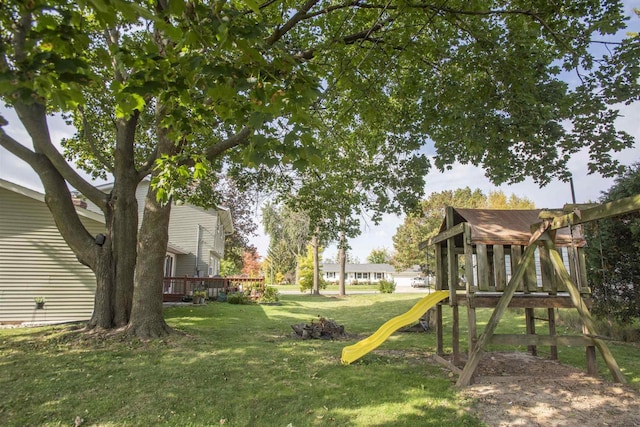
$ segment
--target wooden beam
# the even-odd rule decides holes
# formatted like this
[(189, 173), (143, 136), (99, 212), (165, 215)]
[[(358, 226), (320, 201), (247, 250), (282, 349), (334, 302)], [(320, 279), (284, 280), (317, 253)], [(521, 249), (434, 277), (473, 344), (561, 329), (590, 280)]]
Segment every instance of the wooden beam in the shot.
[(480, 244), (480, 243), (476, 245), (477, 278), (478, 284), (478, 289), (482, 291), (489, 291), (490, 286), (489, 281), (489, 265), (487, 247), (485, 244)]
[(518, 266), (512, 276), (498, 304), (492, 314), (486, 326), (485, 330), (478, 339), (477, 343), (456, 384), (458, 387), (470, 385), (471, 381), (482, 355), (484, 348), (491, 338), (500, 320), (507, 308), (516, 290), (518, 284), (524, 275), (527, 266), (535, 253), (536, 245), (529, 245), (526, 249)]
[(433, 356), (436, 361), (441, 364), (445, 366), (455, 374), (460, 375), (463, 371), (460, 369), (452, 363), (441, 356), (440, 356), (436, 354), (436, 355)]
[(590, 345), (593, 345), (593, 338), (582, 336), (562, 336), (532, 335), (510, 334), (495, 334), (491, 337), (490, 344), (496, 344), (518, 346), (518, 345), (537, 346), (551, 346), (555, 347), (560, 346), (569, 346), (582, 347)]
[(460, 223), (448, 229), (433, 237), (427, 241), (427, 246), (430, 246), (442, 242), (458, 235), (464, 233), (464, 223)]
[[(568, 295), (559, 295), (519, 294), (513, 296), (508, 306), (510, 308), (575, 308), (570, 296)], [(481, 293), (477, 293), (471, 297), (458, 299), (460, 305), (467, 305), (476, 308), (489, 308), (496, 307), (501, 297), (501, 294), (491, 295), (485, 295)], [(588, 307), (591, 305), (591, 300), (584, 300)]]
[[(640, 210), (640, 194), (624, 198), (579, 211), (579, 214), (575, 212), (559, 216), (553, 216), (551, 222), (551, 229), (553, 230), (567, 227), (571, 225), (581, 224), (628, 213)], [(545, 211), (541, 211), (539, 218), (548, 218), (549, 216)]]
[[(564, 282), (575, 306), (582, 318), (583, 323), (589, 333), (593, 336), (597, 336), (595, 325), (588, 309), (581, 297), (579, 290), (571, 280), (570, 276), (565, 267), (560, 256), (555, 247), (552, 241), (547, 240), (543, 243), (548, 249), (557, 274)], [(601, 339), (593, 338), (593, 343), (600, 351), (615, 381), (626, 384), (626, 379), (620, 370), (615, 359), (607, 346)]]

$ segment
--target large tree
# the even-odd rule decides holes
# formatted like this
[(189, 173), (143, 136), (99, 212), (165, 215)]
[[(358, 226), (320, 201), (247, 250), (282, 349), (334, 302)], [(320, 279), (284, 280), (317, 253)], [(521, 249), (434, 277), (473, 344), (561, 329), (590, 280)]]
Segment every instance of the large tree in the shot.
[[(495, 182), (518, 181), (529, 175), (541, 183), (567, 176), (566, 163), (571, 154), (583, 148), (590, 152), (592, 170), (610, 174), (618, 169), (609, 152), (627, 147), (632, 139), (613, 128), (617, 113), (606, 106), (609, 101), (625, 101), (637, 95), (637, 40), (628, 40), (615, 49), (613, 57), (595, 58), (587, 51), (592, 43), (624, 27), (620, 3), (593, 0), (558, 3), (543, 1), (521, 3), (454, 1), (440, 4), (395, 2), (268, 1), (261, 4), (250, 0), (225, 2), (92, 0), (77, 2), (66, 0), (6, 0), (0, 10), (0, 97), (14, 108), (31, 141), (17, 141), (1, 119), (0, 145), (30, 165), (41, 178), (47, 203), (61, 233), (80, 260), (96, 273), (97, 285), (94, 314), (89, 327), (111, 328), (123, 326), (139, 336), (158, 336), (169, 332), (162, 318), (161, 281), (172, 196), (224, 166), (234, 171), (253, 169), (268, 182), (286, 164), (302, 171), (308, 165), (321, 163), (334, 142), (320, 138), (322, 128), (377, 129), (381, 113), (394, 115), (397, 126), (367, 149), (387, 155), (409, 144), (434, 142), (437, 168), (445, 168), (457, 161), (482, 165)], [(101, 245), (85, 230), (72, 205), (69, 185), (104, 211), (107, 240)], [(45, 117), (54, 110), (68, 113), (79, 128), (78, 143), (68, 145), (67, 160), (55, 146)], [(107, 195), (80, 177), (68, 159), (98, 175), (109, 172), (115, 185)], [(136, 184), (151, 175), (153, 184), (146, 198), (142, 223), (137, 220)], [(561, 69), (577, 72), (581, 82), (573, 88), (560, 80)], [(604, 91), (600, 85), (603, 80), (611, 84)]]
[(309, 217), (303, 212), (296, 211), (285, 204), (266, 203), (262, 208), (262, 220), (265, 233), (270, 239), (267, 256), (269, 271), (265, 272), (269, 278), (274, 277), (280, 273), (290, 282), (297, 282), (299, 277), (299, 260), (304, 256), (308, 244), (311, 239)]
[[(420, 144), (413, 138), (402, 139), (410, 130), (409, 126), (395, 122), (392, 118), (401, 116), (402, 107), (394, 113), (394, 105), (384, 105), (382, 98), (378, 103), (382, 111), (378, 116), (379, 129), (358, 124), (351, 127), (348, 132), (328, 131), (321, 132), (325, 141), (332, 142), (325, 151), (324, 162), (309, 167), (294, 185), (286, 199), (288, 204), (306, 213), (310, 221), (313, 239), (320, 242), (337, 241), (338, 247), (339, 280), (339, 295), (346, 295), (345, 285), (348, 239), (359, 235), (361, 228), (361, 219), (368, 218), (377, 224), (385, 213), (401, 213), (415, 208), (424, 190), (424, 176), (428, 169), (428, 162), (426, 157), (417, 153)], [(362, 107), (356, 106), (351, 109), (358, 116)], [(319, 293), (319, 289), (314, 287), (313, 293)], [(317, 276), (315, 282), (320, 282)]]
[(373, 249), (370, 253), (367, 258), (367, 263), (377, 264), (381, 264), (388, 263), (391, 258), (387, 249), (385, 248), (376, 248), (378, 249)]
[[(594, 302), (593, 312), (600, 316), (624, 323), (640, 319), (640, 213), (636, 212), (613, 218), (608, 218), (584, 225), (588, 244), (586, 248), (588, 276)], [(617, 178), (614, 185), (602, 195), (599, 202), (604, 203), (640, 194), (640, 163), (636, 163)]]

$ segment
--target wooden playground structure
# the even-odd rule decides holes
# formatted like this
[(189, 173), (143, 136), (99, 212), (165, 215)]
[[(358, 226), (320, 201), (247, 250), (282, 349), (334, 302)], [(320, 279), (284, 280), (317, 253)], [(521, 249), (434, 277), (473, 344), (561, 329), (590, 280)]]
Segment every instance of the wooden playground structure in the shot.
[[(587, 373), (597, 375), (596, 348), (599, 350), (615, 382), (627, 383), (610, 351), (595, 329), (588, 307), (590, 291), (587, 283), (585, 259), (583, 249), (585, 243), (579, 224), (640, 210), (640, 195), (601, 205), (567, 205), (561, 210), (500, 210), (447, 208), (444, 222), (439, 234), (429, 240), (425, 245), (435, 247), (436, 290), (449, 290), (448, 303), (452, 310), (452, 361), (444, 360), (443, 326), (443, 302), (436, 306), (437, 358), (459, 374), (457, 386), (465, 386), (470, 384), (483, 353), (489, 344), (526, 345), (535, 356), (538, 346), (550, 346), (551, 359), (557, 359), (557, 346), (584, 346), (587, 362)], [(555, 308), (576, 308), (583, 323), (583, 334), (574, 336), (556, 335)], [(523, 308), (525, 312), (526, 334), (518, 335), (494, 334), (507, 307)], [(465, 364), (460, 349), (460, 332), (459, 307), (466, 307), (468, 323), (468, 353)], [(534, 308), (547, 309), (548, 336), (536, 334)], [(483, 332), (479, 336), (476, 318), (476, 308), (492, 308), (493, 312)]]

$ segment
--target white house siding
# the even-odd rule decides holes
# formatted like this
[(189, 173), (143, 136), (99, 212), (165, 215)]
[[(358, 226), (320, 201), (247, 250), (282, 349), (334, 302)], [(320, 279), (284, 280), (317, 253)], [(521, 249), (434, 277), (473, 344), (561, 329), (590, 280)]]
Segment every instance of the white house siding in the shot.
[[(220, 261), (224, 256), (224, 245), (225, 231), (217, 211), (213, 209), (207, 210), (188, 204), (173, 203), (169, 227), (169, 239), (170, 245), (178, 246), (183, 253), (175, 255), (174, 276), (204, 276), (217, 275), (219, 271)], [(146, 179), (139, 183), (136, 192), (136, 198), (138, 202), (138, 222), (140, 227), (144, 210), (144, 205), (150, 182)], [(101, 213), (96, 205), (87, 200), (87, 209), (96, 212)], [(99, 187), (105, 191), (111, 191), (111, 185), (106, 185)]]
[[(388, 264), (346, 264), (345, 269), (345, 281), (348, 285), (354, 282), (362, 283), (367, 282), (376, 283), (382, 280), (393, 280), (394, 267)], [(337, 281), (339, 280), (339, 265), (334, 263), (324, 263), (321, 268), (324, 275), (324, 279), (330, 282)]]
[(177, 255), (175, 276), (192, 276), (196, 275), (203, 276), (215, 275), (219, 273), (219, 261), (224, 255), (224, 235), (216, 210), (207, 210), (187, 204), (182, 205), (177, 204), (172, 207), (169, 229), (170, 242), (185, 250), (189, 254)]
[[(74, 254), (59, 234), (49, 210), (43, 202), (19, 193), (0, 187), (0, 322), (53, 322), (83, 320), (89, 319), (92, 313), (95, 289), (95, 277), (92, 271), (78, 262)], [(104, 225), (96, 220), (83, 218), (83, 223), (93, 235), (104, 231)], [(35, 310), (34, 297), (46, 297), (45, 309)]]

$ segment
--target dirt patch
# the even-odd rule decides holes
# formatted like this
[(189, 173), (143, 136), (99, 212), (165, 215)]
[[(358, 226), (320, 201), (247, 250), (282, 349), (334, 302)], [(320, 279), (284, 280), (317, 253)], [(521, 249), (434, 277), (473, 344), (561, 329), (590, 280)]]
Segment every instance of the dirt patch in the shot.
[(479, 364), (474, 384), (462, 390), (463, 395), (473, 400), (473, 404), (469, 410), (490, 426), (640, 426), (640, 399), (637, 392), (626, 386), (591, 377), (576, 368), (565, 365), (555, 361), (535, 357), (525, 353), (486, 353)]

